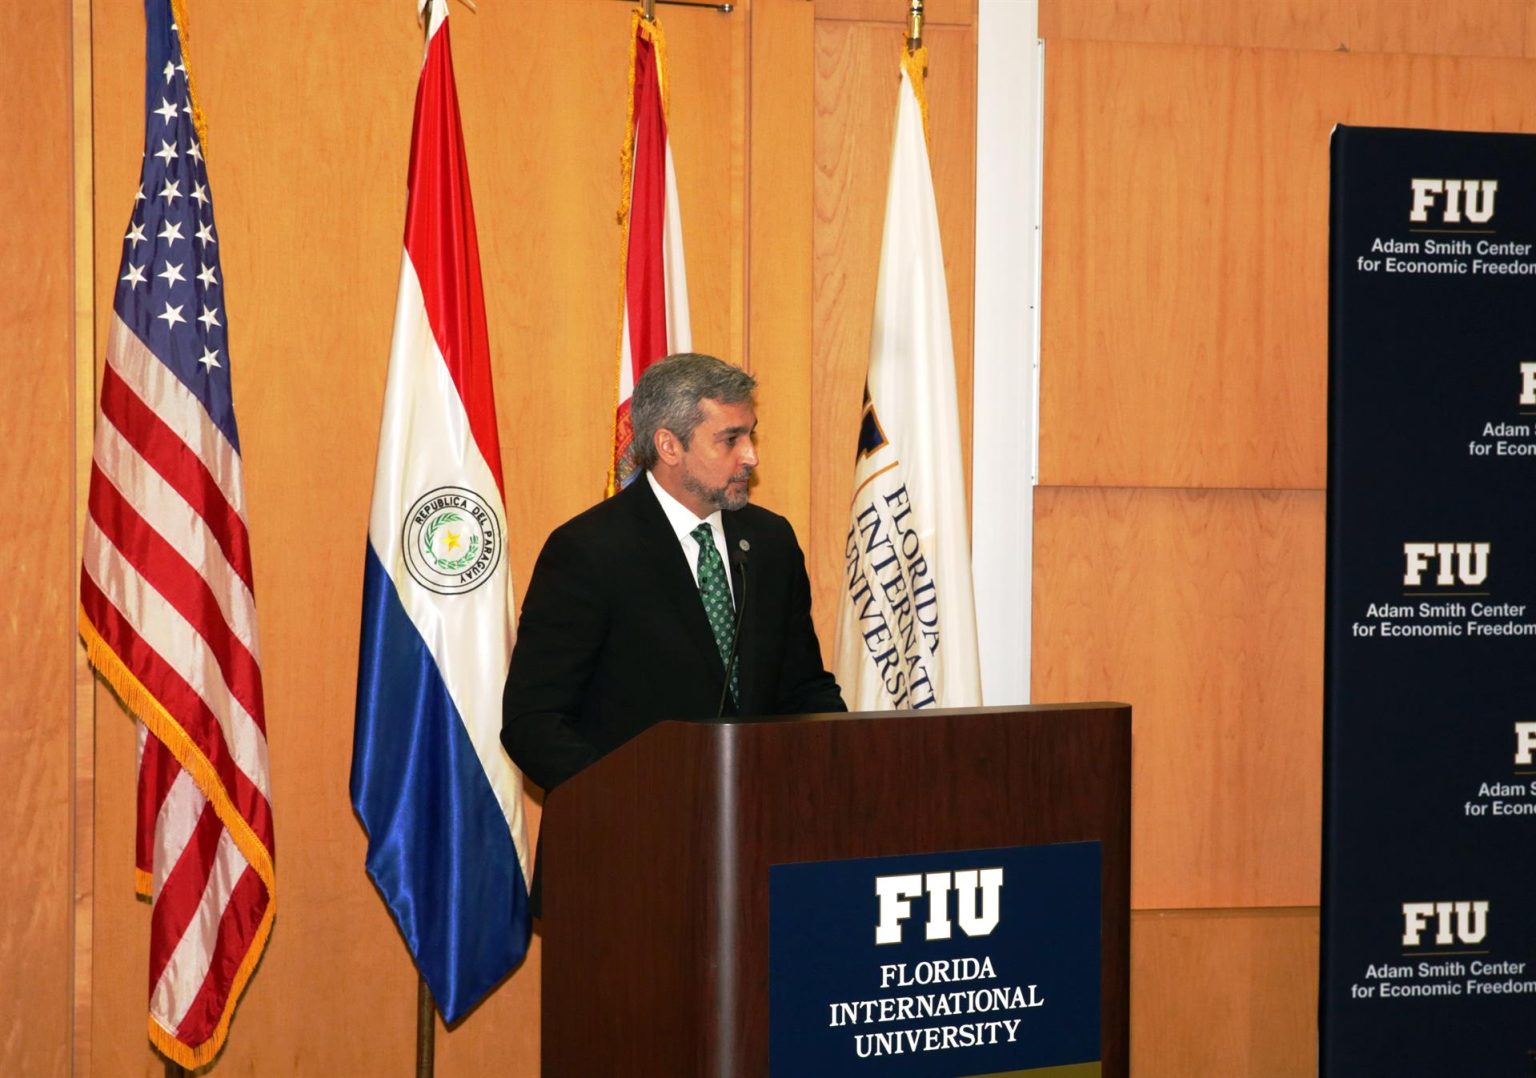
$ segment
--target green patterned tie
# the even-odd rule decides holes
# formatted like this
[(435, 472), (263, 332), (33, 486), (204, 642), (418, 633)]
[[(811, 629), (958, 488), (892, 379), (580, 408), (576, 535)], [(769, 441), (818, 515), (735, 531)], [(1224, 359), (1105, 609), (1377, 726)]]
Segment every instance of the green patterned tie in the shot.
[[(733, 632), (734, 606), (725, 576), (723, 563), (715, 543), (711, 526), (707, 522), (699, 525), (690, 534), (698, 544), (699, 550), (697, 565), (698, 585), (703, 603), (722, 661), (729, 661)], [(739, 701), (737, 672), (733, 665), (731, 672), (731, 694), (733, 701)]]

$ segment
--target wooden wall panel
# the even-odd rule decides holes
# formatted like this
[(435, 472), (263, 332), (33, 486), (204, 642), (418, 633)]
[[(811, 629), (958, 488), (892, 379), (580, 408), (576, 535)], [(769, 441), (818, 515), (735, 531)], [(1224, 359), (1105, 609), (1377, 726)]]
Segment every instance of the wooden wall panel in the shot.
[(1284, 487), (1321, 488), (1325, 474), (1328, 134), (1335, 123), (1536, 131), (1536, 65), (1524, 61), (1100, 44), (1068, 41), (1053, 47), (1047, 67), (1041, 413), (1041, 480), (1059, 485)]
[(1253, 1078), (1309, 1078), (1316, 1073), (1318, 953), (1318, 918), (1315, 910), (1305, 909), (1137, 911), (1131, 921), (1132, 983), (1131, 1043), (1135, 1078), (1189, 1078), (1193, 1076), (1249, 1076)]
[(3, 619), (0, 623), (0, 679), (5, 707), (0, 715), (0, 754), (8, 776), (0, 791), (0, 817), (8, 821), (5, 858), (9, 893), (0, 924), (0, 1074), (67, 1075), (70, 1064), (72, 935), (72, 743), (75, 583), (73, 469), (73, 252), (71, 168), (71, 18), (68, 4), (52, 4), (32, 11), (11, 7), (0, 13), (0, 57), (14, 88), (0, 100), (0, 133), (8, 151), (0, 172), (0, 203), (9, 209), (0, 235), (0, 276), (6, 283), (6, 298), (0, 305), (0, 338), (4, 343), (0, 423), (7, 443), (0, 455), (0, 486), (13, 510), (0, 536), (0, 581), (4, 581)]
[(1318, 493), (1041, 488), (1036, 491), (1033, 699), (1041, 701), (1109, 699), (1133, 704), (1133, 908), (1309, 905), (1318, 901), (1319, 869), (1324, 505)]
[(791, 521), (803, 545), (811, 545), (811, 473), (804, 460), (811, 440), (813, 370), (812, 366), (813, 195), (815, 106), (814, 8), (802, 0), (755, 0), (750, 10), (749, 113), (751, 155), (747, 181), (750, 221), (746, 247), (748, 256), (749, 367), (763, 382), (758, 401), (760, 472), (754, 497)]
[[(831, 653), (841, 580), (842, 539), (847, 529), (855, 441), (866, 372), (903, 36), (899, 24), (822, 20), (819, 7), (816, 29), (813, 346), (810, 463), (812, 506), (808, 553), (819, 632), (825, 652)], [(968, 483), (970, 467), (976, 67), (975, 28), (937, 25), (924, 35), (929, 49), (930, 149), (943, 243), (959, 394), (963, 462)]]
[[(662, 7), (659, 13), (668, 41), (672, 107), (669, 134), (676, 165), (689, 273), (689, 290), (695, 348), (737, 363), (743, 362), (746, 343), (745, 319), (746, 153), (746, 53), (750, 8), (723, 14), (712, 10)], [(619, 95), (622, 101), (623, 83), (621, 69)]]
[(1039, 0), (1039, 30), (1046, 40), (1070, 39), (1360, 52), (1424, 53), (1476, 56), (1533, 56), (1527, 40), (1533, 12), (1528, 0), (1352, 0), (1344, 4), (1331, 0), (1161, 0)]

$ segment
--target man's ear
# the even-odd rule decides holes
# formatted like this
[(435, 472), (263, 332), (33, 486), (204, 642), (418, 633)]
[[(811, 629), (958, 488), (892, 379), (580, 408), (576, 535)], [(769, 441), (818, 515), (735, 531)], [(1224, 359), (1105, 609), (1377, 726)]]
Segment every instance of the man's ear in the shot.
[(654, 445), (660, 460), (670, 466), (676, 466), (683, 454), (683, 448), (680, 441), (674, 433), (668, 429), (662, 427), (654, 434)]

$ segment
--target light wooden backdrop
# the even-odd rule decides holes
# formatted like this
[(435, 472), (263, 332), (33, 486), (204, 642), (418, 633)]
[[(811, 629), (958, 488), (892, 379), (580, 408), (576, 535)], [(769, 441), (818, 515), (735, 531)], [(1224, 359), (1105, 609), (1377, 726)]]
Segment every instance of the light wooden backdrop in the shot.
[(1038, 700), (1108, 697), (1134, 702), (1132, 1038), (1135, 1076), (1298, 1076), (1315, 1074), (1321, 763), (1329, 131), (1336, 123), (1536, 132), (1536, 19), (1530, 0), (1040, 0), (1040, 29), (1046, 48), (1040, 487), (1035, 502), (1033, 695)]
[[(364, 839), (348, 803), (362, 552), (399, 262), (411, 113), (422, 43), (408, 0), (198, 1), (191, 3), (189, 57), (211, 128), (206, 147), (221, 243), (263, 643), (278, 849), (279, 911), (271, 946), (240, 1008), (218, 1075), (407, 1073), (414, 1043), (415, 970), (362, 866)], [(10, 348), (0, 418), (12, 434), (0, 488), (23, 510), (0, 536), (7, 702), (0, 738), (13, 774), (0, 807), (26, 825), (8, 853), (27, 901), (0, 918), (0, 1072), (33, 1075), (159, 1075), (144, 1034), (147, 908), (132, 898), (133, 729), (115, 702), (85, 674), (74, 634), (82, 476), (88, 472), (93, 388), (142, 141), (143, 31), (139, 4), (72, 0), (0, 15), (0, 53), (36, 92), (5, 98), (0, 126), (16, 149), (5, 164), (3, 192), (17, 212), (0, 249), (13, 291), (0, 318)], [(761, 501), (791, 517), (811, 562), (818, 624), (829, 648), (872, 302), (905, 0), (745, 0), (730, 14), (662, 7), (671, 61), (673, 143), (680, 182), (696, 347), (744, 363), (762, 379)], [(520, 591), (546, 532), (601, 495), (616, 367), (618, 151), (623, 122), (629, 8), (612, 0), (480, 0), (478, 16), (454, 3), (451, 26), (479, 228), (507, 486), (511, 567)], [(975, 75), (974, 0), (931, 0), (929, 14), (934, 154), (962, 384), (969, 386)], [(525, 964), (468, 1021), (438, 1039), (438, 1074), (538, 1072), (538, 941)]]
[(78, 563), (74, 539), (74, 398), (71, 143), (71, 17), (67, 4), (51, 4), (25, 10), (14, 4), (0, 10), (0, 59), (11, 85), (0, 96), (0, 127), (7, 153), (0, 167), (0, 277), (4, 282), (0, 319), (0, 490), (11, 509), (0, 532), (0, 818), (4, 823), (5, 898), (0, 918), (0, 1073), (61, 1075), (69, 1067), (73, 938), (71, 810), (73, 801), (74, 597)]
[[(1035, 699), (1124, 698), (1137, 705), (1132, 1051), (1137, 1076), (1310, 1074), (1314, 1047), (1319, 764), (1327, 132), (1335, 122), (1536, 131), (1536, 4), (1531, 0), (1040, 0), (1047, 57), (1041, 489), (1036, 498)], [(405, 157), (420, 38), (398, 0), (290, 4), (197, 0), (192, 15), (192, 58), (212, 127), (208, 150), (221, 233), (264, 639), (282, 892), (274, 943), (242, 1007), (218, 1074), (403, 1074), (413, 1035), (413, 970), (361, 867), (363, 840), (347, 801), (361, 552), (399, 255)], [(158, 1075), (143, 1028), (146, 909), (130, 898), (131, 731), (113, 700), (81, 683), (73, 611), (81, 467), (88, 459), (91, 381), (141, 140), (142, 26), (136, 5), (74, 0), (0, 14), (0, 53), (26, 92), (0, 103), (8, 227), (0, 232), (6, 384), (0, 485), (14, 511), (0, 538), (5, 712), (0, 721), (12, 901), (0, 921), (0, 1071), (20, 1074)], [(827, 644), (868, 320), (903, 0), (748, 0), (731, 15), (665, 9), (697, 345), (745, 362), (764, 379), (762, 501), (790, 515), (806, 545)], [(616, 235), (613, 219), (627, 12), (613, 0), (481, 0), (478, 17), (455, 5), (452, 23), (480, 227), (519, 588), (546, 531), (597, 496), (611, 399)], [(969, 384), (975, 24), (972, 0), (930, 1), (935, 165), (963, 390)], [(440, 1074), (536, 1072), (538, 946), (523, 969), (439, 1048)]]

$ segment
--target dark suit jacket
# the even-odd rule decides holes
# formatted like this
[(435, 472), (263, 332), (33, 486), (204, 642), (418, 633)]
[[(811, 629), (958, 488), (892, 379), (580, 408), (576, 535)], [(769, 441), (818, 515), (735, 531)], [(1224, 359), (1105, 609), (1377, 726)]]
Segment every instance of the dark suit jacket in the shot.
[[(626, 489), (554, 530), (541, 552), (525, 596), (504, 697), (502, 740), (511, 757), (529, 778), (547, 790), (657, 722), (668, 719), (711, 719), (716, 716), (725, 670), (687, 560), (648, 482), (641, 476)], [(722, 515), (737, 602), (746, 601), (737, 653), (740, 707), (726, 703), (726, 715), (802, 714), (846, 710), (833, 676), (824, 667), (812, 621), (809, 579), (792, 528), (783, 517), (751, 505)], [(742, 539), (750, 544), (743, 569), (734, 562)]]

